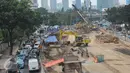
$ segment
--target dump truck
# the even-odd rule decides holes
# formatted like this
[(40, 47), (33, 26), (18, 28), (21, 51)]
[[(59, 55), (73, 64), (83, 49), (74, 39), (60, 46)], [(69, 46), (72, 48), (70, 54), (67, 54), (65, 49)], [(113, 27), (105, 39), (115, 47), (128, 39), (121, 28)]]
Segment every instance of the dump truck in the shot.
[(74, 43), (74, 46), (80, 46), (85, 45), (83, 46), (88, 46), (88, 44), (92, 41), (88, 38), (90, 37), (84, 38), (82, 37), (84, 36), (79, 35), (75, 37), (77, 38), (76, 39)]

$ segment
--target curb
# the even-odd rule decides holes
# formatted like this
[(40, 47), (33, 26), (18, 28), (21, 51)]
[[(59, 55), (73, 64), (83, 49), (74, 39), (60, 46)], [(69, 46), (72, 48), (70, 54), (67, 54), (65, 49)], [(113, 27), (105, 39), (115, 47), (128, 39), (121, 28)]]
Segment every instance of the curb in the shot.
[[(7, 70), (8, 68), (7, 67), (7, 63), (8, 65), (9, 61), (12, 57), (11, 55), (10, 58), (7, 59), (4, 64), (4, 69)], [(18, 47), (14, 50), (13, 55), (15, 55), (15, 54), (18, 49)]]
[(7, 59), (4, 64), (4, 69), (7, 70), (8, 69), (7, 66), (8, 63), (11, 58), (11, 57)]

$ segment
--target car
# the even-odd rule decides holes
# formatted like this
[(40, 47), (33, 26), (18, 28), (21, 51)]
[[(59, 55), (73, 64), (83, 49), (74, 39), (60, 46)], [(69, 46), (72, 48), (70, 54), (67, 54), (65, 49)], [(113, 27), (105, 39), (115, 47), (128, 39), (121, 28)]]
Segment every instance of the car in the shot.
[(39, 46), (41, 43), (42, 42), (38, 41), (34, 44), (34, 48), (39, 48)]
[(17, 59), (23, 59), (21, 60), (25, 61), (26, 57), (27, 56), (23, 55), (19, 54), (17, 57)]
[[(34, 54), (36, 54), (36, 56), (39, 56), (39, 52), (40, 52), (39, 49), (36, 48), (34, 48), (30, 52), (29, 55), (32, 55), (33, 56)], [(32, 54), (33, 54), (33, 55)]]
[(31, 52), (28, 57), (31, 58), (38, 58), (37, 54), (33, 52)]
[(28, 62), (28, 65), (29, 71), (39, 71), (40, 69), (40, 63), (38, 59), (36, 58), (30, 58)]
[(17, 63), (19, 69), (23, 69), (25, 64), (24, 65), (24, 61), (20, 58), (17, 58), (16, 64)]
[(20, 51), (20, 55), (22, 55), (26, 57), (28, 56), (29, 50), (26, 48), (25, 48)]

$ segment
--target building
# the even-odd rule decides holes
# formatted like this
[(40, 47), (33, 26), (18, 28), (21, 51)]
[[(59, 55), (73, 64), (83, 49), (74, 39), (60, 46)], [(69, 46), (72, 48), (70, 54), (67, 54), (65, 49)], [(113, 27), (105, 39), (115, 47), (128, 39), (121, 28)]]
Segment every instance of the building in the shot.
[(85, 0), (85, 2), (87, 10), (90, 8), (90, 2), (92, 1), (88, 0)]
[(62, 3), (57, 3), (57, 10), (60, 11), (61, 11), (63, 7)]
[(48, 10), (49, 8), (48, 4), (48, 0), (41, 0), (41, 7), (42, 7)]
[(73, 3), (71, 4), (74, 4), (75, 6), (76, 2), (75, 0), (71, 2)]
[(56, 3), (57, 5), (57, 1), (55, 0), (50, 0), (50, 11), (52, 12), (56, 12), (57, 8), (56, 10), (57, 6)]
[(126, 0), (126, 5), (129, 5), (130, 4), (130, 0)]
[(103, 10), (101, 9), (108, 7), (108, 0), (97, 0), (97, 9), (101, 11)]
[(37, 9), (38, 7), (38, 1), (36, 0), (31, 0), (32, 2), (32, 9)]
[(69, 9), (69, 1), (67, 0), (62, 0), (63, 6), (64, 11), (65, 11)]
[(96, 5), (92, 5), (92, 9), (97, 9), (97, 6)]
[(119, 5), (119, 0), (97, 0), (97, 9), (101, 11), (101, 10), (105, 8), (109, 8), (114, 7)]
[(113, 5), (116, 7), (120, 6), (119, 5), (119, 0), (113, 0)]
[(79, 9), (83, 8), (81, 6), (81, 0), (76, 0), (76, 4), (75, 4), (78, 9)]

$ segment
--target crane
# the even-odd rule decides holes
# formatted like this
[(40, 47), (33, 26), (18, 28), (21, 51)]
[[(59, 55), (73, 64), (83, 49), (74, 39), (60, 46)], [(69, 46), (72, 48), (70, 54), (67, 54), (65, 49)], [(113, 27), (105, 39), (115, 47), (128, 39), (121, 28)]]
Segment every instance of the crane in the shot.
[(88, 23), (88, 22), (79, 11), (79, 10), (73, 3), (72, 5), (76, 11), (85, 22), (87, 25)]

